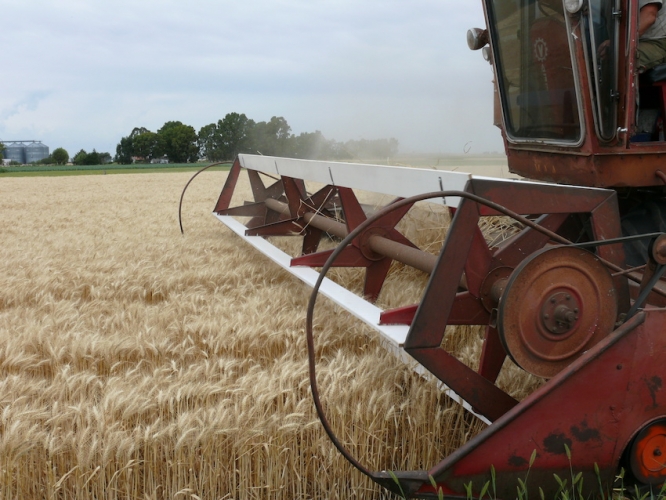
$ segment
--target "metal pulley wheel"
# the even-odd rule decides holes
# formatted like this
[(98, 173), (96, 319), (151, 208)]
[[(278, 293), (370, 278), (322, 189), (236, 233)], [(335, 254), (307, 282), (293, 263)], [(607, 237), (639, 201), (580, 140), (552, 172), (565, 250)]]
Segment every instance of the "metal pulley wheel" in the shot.
[(632, 443), (630, 450), (629, 460), (632, 474), (639, 481), (644, 484), (659, 485), (666, 481), (666, 419), (661, 419), (645, 427), (636, 437)]
[(515, 363), (530, 373), (545, 378), (552, 377), (611, 332), (615, 324), (617, 313), (616, 291), (610, 273), (594, 254), (579, 248), (567, 246), (546, 248), (534, 253), (522, 262), (511, 275), (498, 305), (498, 329), (505, 349)]

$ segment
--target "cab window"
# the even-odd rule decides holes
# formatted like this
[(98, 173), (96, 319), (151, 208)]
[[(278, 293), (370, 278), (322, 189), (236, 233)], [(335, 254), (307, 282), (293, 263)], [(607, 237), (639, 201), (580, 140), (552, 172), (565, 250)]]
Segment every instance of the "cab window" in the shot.
[(495, 68), (500, 91), (507, 134), (510, 140), (561, 143), (578, 143), (581, 138), (579, 102), (573, 68), (568, 28), (561, 0), (488, 0), (488, 10), (494, 53)]

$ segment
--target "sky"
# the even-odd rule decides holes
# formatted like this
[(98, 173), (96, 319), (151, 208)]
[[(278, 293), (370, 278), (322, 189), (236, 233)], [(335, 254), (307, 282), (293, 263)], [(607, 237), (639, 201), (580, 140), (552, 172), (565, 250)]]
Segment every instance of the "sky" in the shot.
[(53, 149), (63, 146), (72, 156), (81, 149), (115, 154), (116, 144), (136, 126), (156, 131), (167, 121), (178, 120), (198, 130), (232, 112), (244, 113), (256, 121), (268, 121), (273, 116), (284, 116), (295, 134), (320, 130), (328, 140), (398, 138), (401, 153), (438, 153), (451, 154), (501, 152), (503, 147), (499, 130), (492, 125), (492, 69), (479, 52), (469, 51), (465, 34), (470, 27), (485, 27), (481, 0), (187, 0), (3, 0), (1, 33), (3, 64), (0, 73), (0, 140), (40, 140)]

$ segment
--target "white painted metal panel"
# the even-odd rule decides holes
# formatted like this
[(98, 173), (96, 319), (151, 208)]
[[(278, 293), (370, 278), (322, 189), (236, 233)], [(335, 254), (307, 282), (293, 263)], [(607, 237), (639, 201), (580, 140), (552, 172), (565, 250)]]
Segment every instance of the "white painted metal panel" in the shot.
[[(273, 175), (285, 176), (339, 186), (380, 193), (403, 198), (425, 193), (446, 190), (463, 190), (471, 175), (465, 173), (392, 166), (303, 160), (250, 155), (238, 155), (241, 166)], [(457, 206), (459, 202), (458, 197), (446, 201), (447, 206)], [(433, 203), (443, 203), (441, 199), (433, 199)]]
[[(558, 186), (564, 189), (575, 189), (576, 187), (522, 180), (493, 178), (481, 176), (473, 176), (467, 173), (428, 169), (379, 165), (305, 160), (241, 154), (239, 160), (242, 167), (277, 176), (285, 175), (289, 177), (384, 194), (405, 198), (426, 193), (447, 190), (463, 191), (467, 182), (471, 179), (487, 179), (500, 184), (525, 184)], [(447, 206), (458, 206), (459, 198), (452, 197), (445, 200)], [(442, 199), (432, 199), (432, 203), (442, 203)], [(578, 187), (577, 189), (597, 190), (596, 188)]]

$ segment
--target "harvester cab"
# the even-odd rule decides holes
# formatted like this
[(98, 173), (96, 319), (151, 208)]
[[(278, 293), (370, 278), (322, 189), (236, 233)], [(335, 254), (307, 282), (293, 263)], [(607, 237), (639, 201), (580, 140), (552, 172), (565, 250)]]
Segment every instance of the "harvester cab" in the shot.
[[(663, 133), (666, 82), (659, 67), (639, 75), (636, 59), (639, 9), (637, 0), (483, 0), (487, 28), (470, 30), (467, 41), (472, 49), (482, 49), (495, 70), (496, 122), (501, 128), (510, 170), (524, 179), (493, 178), (443, 170), (282, 158), (242, 154), (235, 159), (213, 211), (215, 216), (246, 242), (314, 288), (307, 315), (311, 386), (318, 414), (334, 445), (355, 467), (381, 485), (405, 496), (458, 498), (483, 496), (492, 481), (495, 498), (515, 498), (517, 485), (529, 470), (532, 482), (524, 487), (523, 495), (554, 497), (561, 487), (553, 478), (576, 474), (576, 491), (584, 497), (611, 491), (621, 468), (626, 471), (625, 480), (642, 490), (658, 488), (666, 479), (666, 397), (665, 370), (666, 330), (666, 222), (664, 197), (666, 144)], [(314, 310), (318, 291), (376, 330), (382, 343), (402, 360), (410, 360), (420, 374), (436, 379), (446, 394), (488, 425), (484, 430), (427, 470), (370, 472), (351, 456), (326, 419), (325, 404), (319, 401), (315, 371)], [(395, 261), (430, 275), (418, 302), (382, 309), (376, 305)], [(407, 237), (405, 215), (425, 205), (450, 214), (450, 225), (441, 227), (444, 242), (421, 247)], [(479, 359), (466, 365), (445, 347), (459, 325), (481, 325)], [(497, 383), (502, 367), (511, 363), (544, 382), (526, 397), (513, 395)], [(330, 267), (357, 267), (365, 274), (358, 294), (325, 277)], [(481, 229), (483, 221), (500, 217), (517, 229), (500, 241), (491, 239)], [(299, 252), (285, 253), (274, 236), (300, 237)], [(368, 191), (383, 195), (370, 209), (364, 200)], [(321, 241), (339, 246), (320, 250)], [(245, 194), (238, 188), (245, 178)]]
[(575, 185), (622, 188), (627, 187), (663, 186), (666, 180), (663, 162), (666, 146), (664, 139), (663, 121), (666, 116), (666, 63), (643, 72), (637, 61), (639, 2), (628, 0), (484, 0), (487, 29), (473, 29), (468, 32), (468, 43), (471, 49), (481, 49), (494, 68), (496, 96), (496, 124), (501, 127), (511, 170), (528, 178)]

